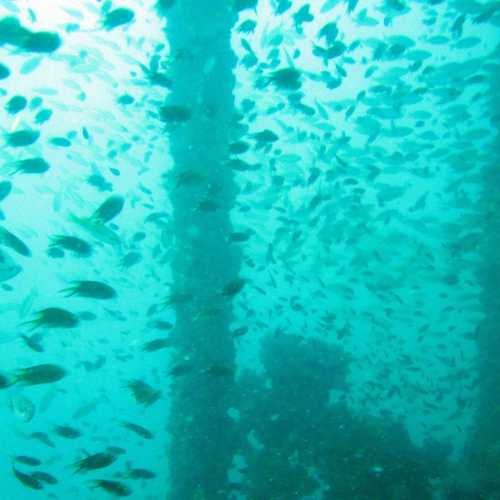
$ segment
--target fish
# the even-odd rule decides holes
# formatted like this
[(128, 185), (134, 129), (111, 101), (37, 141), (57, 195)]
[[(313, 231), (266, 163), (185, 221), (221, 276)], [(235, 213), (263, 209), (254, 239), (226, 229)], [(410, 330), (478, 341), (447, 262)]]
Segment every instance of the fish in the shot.
[(110, 31), (118, 27), (123, 26), (132, 22), (135, 18), (135, 14), (133, 10), (126, 8), (120, 7), (106, 12), (102, 21), (102, 25), (106, 30)]
[(115, 496), (122, 497), (129, 496), (132, 494), (132, 490), (124, 483), (119, 481), (103, 479), (96, 479), (92, 481), (94, 488), (100, 488), (111, 494)]
[(75, 281), (73, 285), (60, 291), (66, 293), (66, 297), (76, 296), (104, 300), (108, 300), (116, 297), (117, 294), (114, 288), (104, 283), (96, 281), (80, 280), (82, 281)]
[(20, 393), (12, 395), (10, 399), (10, 407), (13, 414), (19, 419), (24, 422), (30, 422), (34, 417), (36, 408), (34, 403), (27, 397)]
[(52, 475), (44, 471), (35, 471), (31, 473), (31, 477), (43, 483), (49, 484), (52, 485), (58, 484), (58, 480)]
[(58, 307), (50, 307), (37, 311), (35, 314), (35, 318), (22, 324), (31, 325), (33, 330), (42, 327), (56, 329), (67, 329), (76, 327), (79, 323), (78, 317), (73, 313), (65, 309)]
[(135, 423), (127, 421), (124, 421), (120, 424), (124, 427), (132, 431), (141, 437), (148, 440), (153, 439), (154, 436), (153, 433), (144, 427)]
[(15, 383), (20, 383), (24, 385), (36, 385), (53, 383), (59, 381), (67, 375), (67, 371), (60, 366), (53, 364), (40, 364), (23, 368), (16, 370), (14, 379)]
[(5, 138), (8, 146), (15, 148), (19, 148), (29, 146), (37, 142), (40, 136), (40, 132), (36, 130), (28, 129), (24, 129), (6, 134)]
[(31, 251), (27, 245), (19, 238), (2, 226), (0, 226), (0, 245), (4, 245), (13, 250), (20, 255), (26, 257), (31, 257)]
[(158, 338), (145, 343), (142, 346), (142, 350), (146, 352), (153, 352), (170, 346), (171, 345), (171, 341), (169, 339), (165, 338)]
[(9, 256), (7, 252), (0, 248), (0, 282), (8, 281), (16, 277), (21, 272), (23, 268), (18, 264)]
[(43, 489), (43, 485), (41, 481), (30, 474), (26, 474), (17, 469), (12, 465), (12, 470), (16, 478), (24, 485), (32, 489), (39, 490)]
[(18, 455), (14, 457), (14, 461), (21, 463), (25, 465), (34, 467), (38, 466), (42, 464), (41, 460), (37, 459), (37, 458), (25, 455)]
[(54, 432), (59, 436), (68, 439), (76, 439), (82, 436), (82, 433), (77, 429), (73, 427), (65, 425), (56, 425), (54, 428)]
[(77, 473), (82, 473), (107, 467), (112, 464), (116, 460), (116, 456), (110, 453), (106, 452), (99, 452), (88, 456), (73, 463), (73, 467)]
[(149, 406), (156, 402), (161, 396), (161, 390), (156, 390), (151, 386), (149, 384), (138, 379), (134, 379), (126, 382), (126, 387), (131, 391), (133, 396), (137, 402), (146, 406)]
[(55, 448), (55, 444), (51, 441), (48, 435), (44, 432), (34, 432), (30, 434), (30, 437), (39, 441), (47, 446), (51, 448)]

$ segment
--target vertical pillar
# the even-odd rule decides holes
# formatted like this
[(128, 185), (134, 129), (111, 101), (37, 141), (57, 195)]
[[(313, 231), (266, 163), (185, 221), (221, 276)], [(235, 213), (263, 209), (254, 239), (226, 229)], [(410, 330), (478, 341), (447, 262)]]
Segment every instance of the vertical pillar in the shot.
[(231, 420), (228, 414), (233, 392), (234, 344), (228, 328), (231, 318), (231, 298), (220, 293), (223, 287), (237, 276), (239, 271), (239, 255), (227, 244), (227, 235), (230, 230), (229, 212), (234, 203), (236, 189), (230, 169), (226, 166), (228, 145), (232, 131), (234, 78), (233, 71), (236, 61), (230, 45), (231, 29), (236, 20), (236, 13), (228, 0), (160, 0), (159, 9), (167, 21), (166, 34), (171, 50), (169, 76), (172, 80), (172, 91), (161, 114), (166, 124), (174, 166), (167, 176), (166, 185), (173, 209), (174, 253), (171, 264), (173, 271), (173, 288), (167, 291), (169, 306), (175, 308), (176, 322), (172, 335), (175, 361), (171, 372), (172, 398), (168, 427), (171, 437), (168, 450), (170, 481), (169, 500), (222, 499), (227, 497), (223, 490), (235, 450), (231, 438)]

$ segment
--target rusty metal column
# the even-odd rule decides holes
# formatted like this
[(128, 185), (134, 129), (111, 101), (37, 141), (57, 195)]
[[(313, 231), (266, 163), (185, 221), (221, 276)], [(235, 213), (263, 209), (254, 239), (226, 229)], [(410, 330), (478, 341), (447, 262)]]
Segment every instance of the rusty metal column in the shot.
[(479, 282), (482, 287), (482, 302), (484, 317), (477, 331), (479, 386), (479, 402), (476, 416), (475, 429), (466, 447), (467, 469), (477, 492), (481, 493), (481, 498), (495, 498), (500, 490), (500, 475), (498, 474), (500, 461), (500, 408), (498, 394), (500, 383), (500, 261), (499, 257), (500, 241), (500, 124), (498, 120), (500, 109), (500, 97), (498, 90), (500, 83), (500, 76), (491, 74), (490, 88), (493, 113), (497, 118), (490, 126), (496, 126), (496, 138), (492, 149), (491, 162), (483, 171), (483, 188), (481, 202), (477, 209), (483, 224), (482, 240), (478, 250), (483, 258), (479, 271)]
[(160, 114), (166, 123), (174, 166), (167, 176), (166, 186), (172, 203), (175, 244), (172, 262), (173, 274), (173, 288), (167, 291), (169, 305), (176, 310), (176, 323), (172, 336), (175, 361), (171, 371), (172, 391), (171, 412), (167, 426), (171, 436), (168, 451), (170, 480), (168, 500), (226, 499), (227, 473), (236, 450), (231, 430), (233, 423), (228, 414), (234, 391), (234, 343), (229, 331), (232, 311), (232, 299), (221, 294), (223, 286), (239, 275), (239, 255), (227, 242), (227, 236), (231, 229), (229, 212), (234, 204), (236, 189), (230, 169), (226, 166), (233, 114), (234, 67), (237, 61), (230, 45), (231, 29), (237, 18), (231, 2), (226, 0), (160, 1), (159, 11), (167, 20), (166, 34), (171, 50), (169, 76), (172, 80), (172, 92)]

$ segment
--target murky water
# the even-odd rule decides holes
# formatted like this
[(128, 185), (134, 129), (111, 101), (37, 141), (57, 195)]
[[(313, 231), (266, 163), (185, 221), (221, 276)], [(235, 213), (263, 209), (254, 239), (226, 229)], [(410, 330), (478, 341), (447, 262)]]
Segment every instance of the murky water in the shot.
[[(498, 166), (500, 8), (496, 1), (228, 0), (222, 8), (200, 2), (0, 1), (0, 370), (2, 437), (0, 464), (3, 498), (166, 498), (183, 466), (171, 471), (177, 448), (180, 463), (211, 462), (202, 450), (215, 449), (228, 424), (232, 429), (223, 451), (232, 467), (227, 480), (210, 488), (199, 478), (191, 498), (324, 499), (495, 498), (495, 479), (463, 481), (463, 461), (481, 414), (481, 366), (487, 365), (481, 332), (490, 331), (497, 302), (489, 299), (495, 279), (485, 280), (485, 263), (498, 272), (490, 258), (499, 225), (500, 201), (489, 181)], [(171, 429), (204, 429), (199, 416), (214, 394), (230, 394), (227, 400), (206, 410), (218, 425), (197, 456), (183, 456), (182, 437)], [(498, 459), (498, 436), (484, 454), (492, 464)], [(481, 492), (482, 496), (456, 496), (460, 490)]]

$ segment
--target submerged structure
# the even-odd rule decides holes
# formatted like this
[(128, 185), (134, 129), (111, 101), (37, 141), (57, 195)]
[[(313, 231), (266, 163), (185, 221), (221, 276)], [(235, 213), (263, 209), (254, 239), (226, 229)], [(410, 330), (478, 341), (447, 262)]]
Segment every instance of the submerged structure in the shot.
[(412, 500), (498, 499), (500, 446), (497, 388), (500, 369), (498, 326), (499, 160), (500, 7), (492, 1), (212, 0), (54, 2), (42, 9), (36, 2), (0, 1), (0, 105), (2, 136), (0, 167), (0, 389), (7, 455), (0, 458), (4, 490), (12, 497), (97, 498), (121, 497), (178, 500), (267, 499)]

